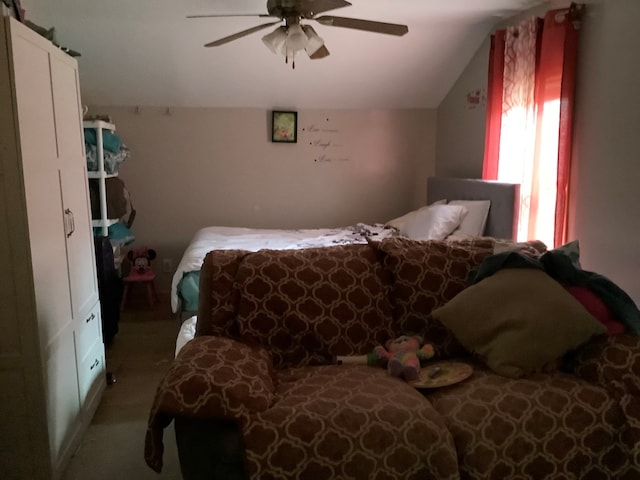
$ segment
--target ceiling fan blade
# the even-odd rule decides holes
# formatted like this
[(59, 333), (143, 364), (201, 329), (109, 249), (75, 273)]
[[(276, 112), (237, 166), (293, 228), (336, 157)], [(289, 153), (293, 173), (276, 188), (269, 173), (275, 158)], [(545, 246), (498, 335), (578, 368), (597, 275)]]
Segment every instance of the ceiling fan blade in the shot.
[(408, 27), (405, 25), (395, 24), (350, 18), (331, 16), (322, 16), (313, 19), (323, 25), (341, 27), (355, 29), (372, 32), (401, 36), (408, 32)]
[(330, 52), (324, 45), (315, 52), (308, 57), (313, 60), (317, 59), (321, 59), (326, 57), (330, 55)]
[(229, 17), (274, 17), (273, 15), (267, 14), (196, 14), (192, 15), (188, 15), (185, 17), (190, 19), (194, 18), (206, 18)]
[(251, 34), (266, 28), (273, 25), (280, 23), (280, 19), (279, 21), (271, 22), (253, 27), (249, 29), (235, 33), (235, 34), (225, 37), (209, 43), (205, 44), (205, 47), (210, 47), (219, 46), (240, 38)]

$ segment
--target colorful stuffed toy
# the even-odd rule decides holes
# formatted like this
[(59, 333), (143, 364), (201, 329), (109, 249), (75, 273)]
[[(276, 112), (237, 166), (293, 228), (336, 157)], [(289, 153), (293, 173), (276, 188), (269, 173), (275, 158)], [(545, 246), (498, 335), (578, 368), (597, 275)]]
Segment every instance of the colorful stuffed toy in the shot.
[(385, 347), (379, 346), (374, 348), (373, 355), (386, 363), (389, 374), (393, 376), (401, 377), (408, 381), (414, 380), (418, 378), (421, 366), (421, 361), (431, 359), (434, 355), (434, 347), (429, 343), (422, 345), (423, 341), (422, 337), (416, 335), (412, 336), (407, 335), (403, 335), (391, 340), (386, 341)]
[(132, 272), (135, 271), (139, 274), (143, 274), (150, 270), (151, 270), (151, 261), (156, 258), (156, 251), (153, 249), (145, 247), (129, 250), (127, 257), (131, 263), (132, 267)]

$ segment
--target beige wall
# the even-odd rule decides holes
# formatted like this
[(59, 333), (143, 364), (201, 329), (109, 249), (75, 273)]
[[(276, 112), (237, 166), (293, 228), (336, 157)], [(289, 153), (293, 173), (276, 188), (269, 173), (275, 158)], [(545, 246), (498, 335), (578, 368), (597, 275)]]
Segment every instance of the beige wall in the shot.
[(165, 108), (103, 107), (90, 106), (90, 113), (110, 114), (123, 141), (131, 149), (131, 157), (121, 166), (120, 174), (132, 196), (132, 202), (137, 214), (133, 227), (137, 246), (148, 245), (157, 248), (159, 257), (155, 262), (155, 269), (160, 275), (159, 289), (169, 291), (170, 274), (161, 274), (163, 257), (172, 259), (175, 267), (192, 236), (202, 226), (217, 225), (270, 228), (308, 228), (341, 226), (361, 222), (383, 222), (426, 202), (426, 177), (435, 171), (435, 110), (359, 111), (344, 110), (330, 111), (311, 110), (298, 112), (298, 144), (277, 144), (270, 141), (270, 111), (259, 109)]
[(637, 209), (640, 204), (640, 66), (637, 53), (640, 48), (640, 2), (636, 0), (602, 0), (590, 6), (590, 13), (584, 26), (579, 75), (573, 178), (572, 205), (575, 212), (570, 221), (571, 236), (580, 239), (584, 268), (604, 274), (619, 284), (640, 304), (640, 216)]
[[(478, 51), (438, 108), (437, 115), (436, 175), (447, 177), (480, 178), (482, 174), (482, 163), (484, 151), (484, 131), (486, 111), (486, 92), (489, 50), (489, 42), (487, 39)], [(468, 95), (475, 96), (479, 91), (481, 103), (477, 105), (468, 100)]]
[[(572, 187), (572, 213), (570, 221), (570, 237), (580, 241), (583, 268), (603, 274), (618, 284), (640, 304), (640, 254), (638, 248), (640, 233), (640, 216), (635, 212), (640, 200), (640, 77), (640, 64), (635, 53), (640, 47), (640, 2), (636, 0), (594, 0), (587, 2), (588, 8), (582, 29), (576, 105)], [(440, 175), (481, 175), (485, 120), (484, 115), (461, 107), (469, 90), (486, 89), (488, 40), (483, 45), (438, 110), (438, 127), (436, 172)]]

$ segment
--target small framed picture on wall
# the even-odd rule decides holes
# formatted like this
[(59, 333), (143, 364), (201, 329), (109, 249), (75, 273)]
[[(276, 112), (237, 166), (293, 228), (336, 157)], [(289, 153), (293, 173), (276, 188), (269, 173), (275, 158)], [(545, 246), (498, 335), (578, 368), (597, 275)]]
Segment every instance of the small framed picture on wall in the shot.
[(289, 111), (272, 111), (272, 142), (289, 143), (297, 143), (297, 112)]

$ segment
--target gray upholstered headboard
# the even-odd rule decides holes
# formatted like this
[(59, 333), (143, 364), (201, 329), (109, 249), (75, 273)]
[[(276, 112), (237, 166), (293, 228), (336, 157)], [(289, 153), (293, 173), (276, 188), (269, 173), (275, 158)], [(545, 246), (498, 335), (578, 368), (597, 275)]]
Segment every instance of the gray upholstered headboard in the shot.
[(436, 177), (428, 177), (427, 182), (427, 203), (430, 204), (441, 199), (452, 200), (490, 200), (491, 203), (484, 235), (504, 239), (516, 239), (517, 223), (519, 208), (519, 184), (504, 183), (495, 181), (488, 181), (476, 179), (471, 179)]

